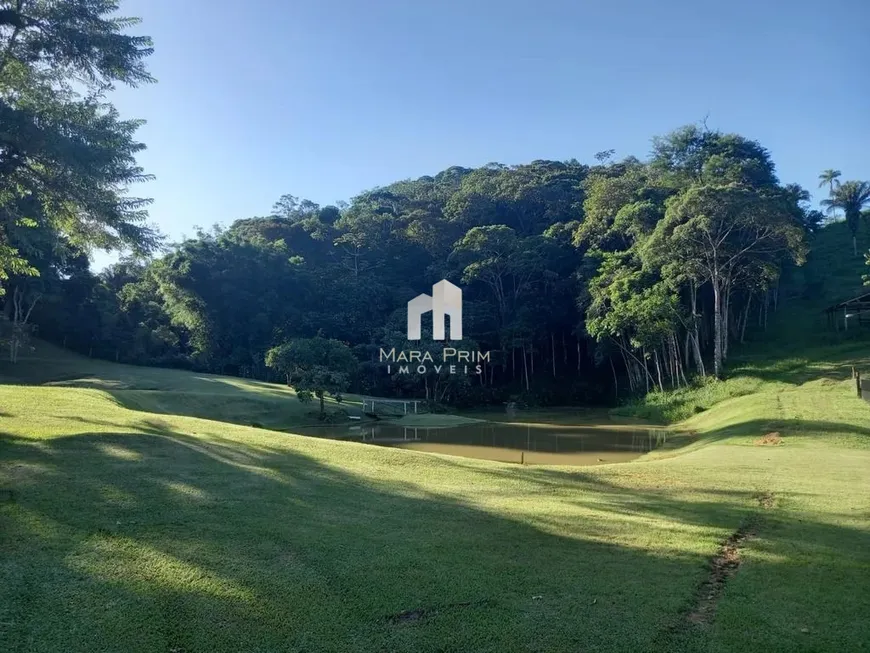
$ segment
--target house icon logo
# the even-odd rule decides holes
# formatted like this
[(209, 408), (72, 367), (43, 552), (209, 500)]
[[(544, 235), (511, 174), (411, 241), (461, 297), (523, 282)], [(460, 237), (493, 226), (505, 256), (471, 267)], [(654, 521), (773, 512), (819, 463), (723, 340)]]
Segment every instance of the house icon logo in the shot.
[(421, 321), (422, 315), (431, 311), (433, 319), (433, 339), (437, 341), (445, 340), (445, 316), (450, 315), (450, 328), (451, 340), (458, 341), (462, 339), (462, 289), (446, 280), (442, 280), (432, 286), (432, 295), (421, 294), (408, 302), (407, 333), (407, 340), (421, 340)]

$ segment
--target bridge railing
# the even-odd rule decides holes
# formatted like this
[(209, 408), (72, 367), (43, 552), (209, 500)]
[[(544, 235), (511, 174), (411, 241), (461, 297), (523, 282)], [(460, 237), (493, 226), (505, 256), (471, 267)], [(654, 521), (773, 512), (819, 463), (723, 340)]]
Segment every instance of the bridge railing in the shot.
[(857, 396), (870, 402), (870, 380), (862, 376), (862, 372), (853, 366), (852, 369), (852, 376), (855, 381)]

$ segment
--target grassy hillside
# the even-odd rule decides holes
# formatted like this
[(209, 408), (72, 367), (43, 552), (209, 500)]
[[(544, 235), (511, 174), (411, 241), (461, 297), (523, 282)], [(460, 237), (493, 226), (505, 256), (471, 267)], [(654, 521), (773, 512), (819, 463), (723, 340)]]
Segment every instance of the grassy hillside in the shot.
[[(121, 365), (77, 355), (41, 341), (34, 341), (33, 351), (22, 352), (20, 365), (13, 366), (0, 360), (0, 383), (35, 384), (58, 387), (99, 389), (121, 406), (133, 410), (171, 415), (185, 415), (247, 425), (257, 424), (272, 429), (283, 429), (308, 423), (318, 423), (316, 405), (301, 403), (290, 388), (253, 380), (184, 371)], [(362, 414), (360, 397), (349, 395), (339, 404), (327, 398), (328, 409), (334, 411), (342, 409), (353, 415)]]
[(832, 652), (857, 651), (870, 640), (870, 406), (857, 397), (850, 376), (853, 364), (870, 374), (870, 348), (864, 335), (827, 333), (820, 309), (842, 297), (860, 263), (839, 254), (836, 226), (820, 235), (831, 247), (819, 245), (808, 265), (783, 283), (783, 300), (769, 327), (781, 340), (757, 340), (735, 353), (727, 381), (656, 396), (622, 410), (646, 417), (680, 419), (681, 436), (635, 463), (584, 468), (526, 467), (316, 439), (245, 426), (254, 423), (285, 429), (310, 420), (309, 411), (287, 388), (218, 376), (123, 366), (76, 357), (45, 345), (16, 367), (0, 364), (0, 650), (14, 652), (444, 651)]
[[(870, 272), (863, 255), (853, 257), (851, 235), (844, 223), (833, 223), (811, 238), (811, 251), (804, 266), (788, 268), (781, 282), (776, 310), (771, 306), (766, 331), (754, 325), (749, 329), (746, 345), (732, 345), (724, 381), (650, 395), (613, 410), (616, 415), (636, 417), (663, 423), (679, 422), (708, 409), (729, 398), (794, 387), (819, 377), (842, 382), (851, 377), (851, 369), (854, 365), (870, 379), (870, 321), (863, 326), (853, 325), (848, 333), (830, 328), (824, 311), (830, 306), (870, 291), (870, 287), (863, 285), (862, 276)], [(859, 252), (870, 251), (870, 231), (864, 229), (858, 235)]]
[(855, 295), (870, 290), (863, 285), (862, 276), (870, 273), (870, 267), (866, 264), (864, 256), (870, 249), (870, 232), (864, 223), (858, 233), (857, 241), (859, 256), (855, 257), (852, 251), (851, 232), (843, 221), (829, 224), (810, 238), (811, 249), (805, 265), (790, 270), (784, 281), (787, 293), (799, 296), (810, 302), (819, 310)]
[[(870, 641), (870, 496), (870, 404), (858, 400), (838, 363), (759, 365), (753, 371), (756, 393), (727, 400), (688, 420), (682, 448), (659, 451), (637, 463), (572, 469), (523, 467), (314, 439), (226, 423), (256, 421), (273, 406), (275, 424), (290, 419), (297, 402), (282, 388), (205, 375), (69, 360), (68, 379), (58, 386), (58, 369), (67, 359), (57, 351), (2, 372), (30, 385), (0, 384), (0, 650), (7, 651), (514, 651), (848, 651)], [(740, 545), (741, 568), (722, 589), (711, 583), (710, 561), (734, 532), (749, 535)], [(757, 446), (756, 439), (773, 429), (783, 436), (779, 446)], [(213, 411), (213, 420), (187, 416)]]

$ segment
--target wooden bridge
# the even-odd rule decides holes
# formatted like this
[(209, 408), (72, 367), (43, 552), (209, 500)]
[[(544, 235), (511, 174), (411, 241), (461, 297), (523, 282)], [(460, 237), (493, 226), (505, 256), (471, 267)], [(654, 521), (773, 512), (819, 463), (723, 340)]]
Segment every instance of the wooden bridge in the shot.
[(397, 416), (411, 414), (417, 414), (423, 411), (423, 406), (424, 402), (420, 400), (402, 399), (388, 399), (373, 397), (363, 397), (363, 413), (372, 416)]

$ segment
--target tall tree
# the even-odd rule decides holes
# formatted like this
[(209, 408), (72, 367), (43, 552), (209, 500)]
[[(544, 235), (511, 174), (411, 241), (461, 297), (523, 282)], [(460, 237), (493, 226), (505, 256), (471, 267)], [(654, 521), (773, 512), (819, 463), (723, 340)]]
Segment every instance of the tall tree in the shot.
[[(574, 161), (537, 161), (517, 166), (490, 164), (474, 170), (454, 167), (432, 176), (404, 180), (358, 194), (350, 203), (325, 207), (285, 194), (268, 216), (238, 220), (228, 229), (199, 233), (155, 260), (128, 260), (97, 277), (88, 271), (82, 248), (62, 233), (33, 195), (13, 198), (21, 220), (4, 222), (7, 241), (40, 277), (27, 277), (20, 267), (10, 273), (8, 301), (0, 300), (0, 331), (8, 334), (15, 320), (39, 328), (40, 335), (84, 353), (119, 361), (176, 366), (267, 379), (278, 377), (265, 363), (266, 353), (285, 342), (315, 337), (345, 342), (362, 364), (348, 376), (353, 388), (370, 394), (411, 396), (459, 405), (522, 400), (545, 404), (611, 399), (624, 393), (686, 384), (688, 367), (705, 376), (712, 360), (719, 374), (731, 343), (744, 339), (751, 306), (764, 307), (787, 259), (801, 260), (804, 236), (819, 224), (804, 188), (780, 183), (769, 155), (762, 145), (739, 136), (690, 126), (658, 139), (651, 160), (600, 158), (591, 168)], [(406, 302), (444, 278), (463, 285), (464, 348), (491, 353), (479, 372), (455, 374), (443, 367), (412, 375), (385, 367), (377, 356), (381, 347), (439, 349), (438, 342), (406, 343)]]
[(310, 319), (316, 302), (310, 276), (306, 273), (305, 262), (294, 258), (282, 239), (270, 242), (255, 234), (249, 238), (236, 231), (218, 232), (204, 233), (179, 245), (178, 249), (153, 265), (153, 272), (173, 324), (183, 327), (187, 331), (195, 362), (209, 371), (264, 378), (263, 356), (278, 338), (315, 334), (320, 326)]
[(838, 178), (842, 175), (841, 171), (832, 169), (825, 169), (819, 176), (819, 183), (818, 187), (821, 188), (826, 185), (829, 185), (829, 190), (833, 195), (835, 184), (839, 185)]
[(669, 202), (664, 219), (657, 225), (649, 244), (650, 259), (659, 262), (666, 274), (683, 274), (691, 270), (697, 284), (710, 283), (713, 294), (714, 330), (714, 374), (720, 376), (727, 349), (728, 327), (727, 322), (733, 290), (766, 268), (777, 269), (784, 258), (789, 257), (801, 264), (806, 253), (802, 226), (796, 220), (782, 193), (759, 191), (735, 185), (706, 185), (692, 187)]
[(830, 212), (838, 210), (842, 210), (845, 215), (846, 223), (852, 234), (854, 256), (858, 256), (857, 243), (857, 234), (860, 224), (861, 215), (865, 206), (870, 206), (870, 182), (864, 181), (845, 181), (832, 190), (830, 198), (824, 200), (820, 203)]
[(152, 51), (150, 38), (125, 34), (138, 20), (113, 16), (119, 5), (112, 0), (0, 0), (0, 203), (0, 278), (11, 270), (20, 272), (27, 267), (27, 257), (11, 240), (14, 228), (37, 225), (48, 226), (79, 247), (152, 249), (158, 242), (156, 232), (145, 224), (147, 200), (126, 196), (127, 186), (149, 178), (137, 164), (134, 156), (145, 147), (133, 138), (142, 121), (122, 119), (105, 97), (117, 82), (133, 86), (154, 81), (143, 64)]

